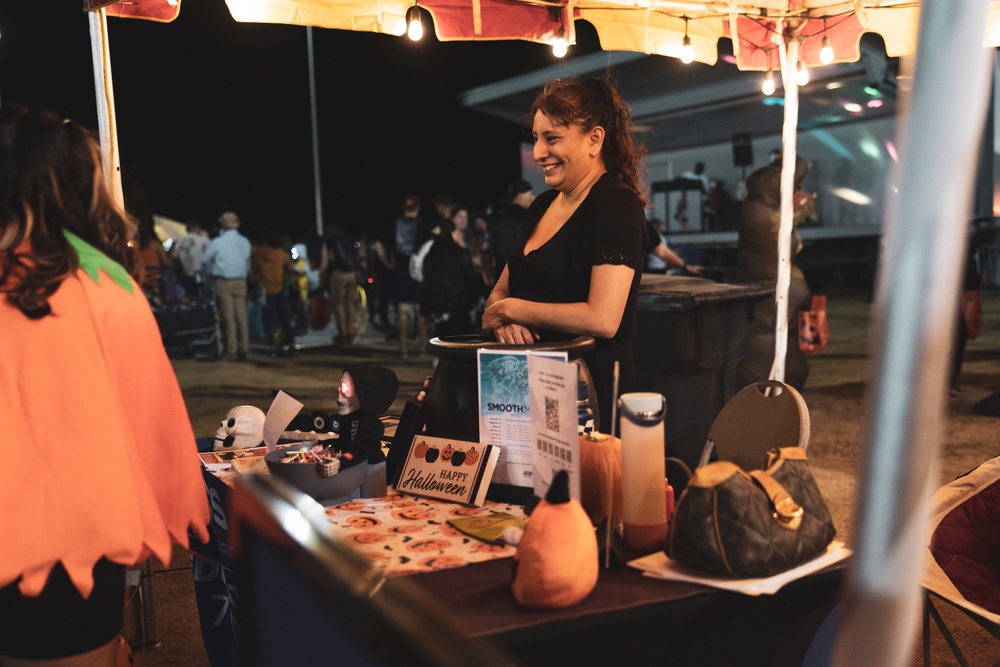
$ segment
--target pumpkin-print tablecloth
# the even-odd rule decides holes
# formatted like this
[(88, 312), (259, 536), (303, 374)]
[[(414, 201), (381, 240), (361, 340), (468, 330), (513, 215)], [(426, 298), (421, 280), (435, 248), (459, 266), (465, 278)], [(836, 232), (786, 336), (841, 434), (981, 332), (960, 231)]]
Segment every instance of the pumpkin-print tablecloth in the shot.
[(477, 562), (514, 556), (515, 548), (508, 545), (490, 544), (468, 536), (447, 523), (452, 518), (489, 515), (498, 512), (523, 517), (523, 507), (488, 501), (482, 508), (397, 493), (392, 493), (385, 497), (360, 499), (324, 509), (335, 534), (367, 557), (383, 566), (388, 576), (398, 576), (458, 567)]

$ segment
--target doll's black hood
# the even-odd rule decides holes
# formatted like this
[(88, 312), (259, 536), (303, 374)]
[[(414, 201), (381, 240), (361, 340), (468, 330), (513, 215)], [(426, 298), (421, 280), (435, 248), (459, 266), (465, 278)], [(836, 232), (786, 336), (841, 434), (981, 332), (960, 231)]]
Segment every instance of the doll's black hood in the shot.
[(352, 365), (344, 368), (352, 377), (357, 394), (364, 412), (369, 413), (384, 414), (395, 400), (399, 386), (399, 381), (394, 371), (386, 367), (369, 365)]

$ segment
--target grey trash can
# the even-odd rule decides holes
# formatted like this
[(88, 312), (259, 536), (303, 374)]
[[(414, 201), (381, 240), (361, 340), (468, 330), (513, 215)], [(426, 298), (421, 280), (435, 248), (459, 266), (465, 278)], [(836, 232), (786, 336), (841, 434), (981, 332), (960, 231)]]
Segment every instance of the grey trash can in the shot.
[(735, 368), (749, 347), (753, 309), (757, 302), (773, 296), (775, 290), (752, 284), (726, 284), (700, 278), (643, 274), (637, 302), (637, 334), (634, 345), (638, 390), (662, 393), (667, 399), (667, 412), (664, 424), (666, 455), (678, 458), (693, 468), (697, 463), (712, 422), (723, 406), (741, 387), (736, 387)]

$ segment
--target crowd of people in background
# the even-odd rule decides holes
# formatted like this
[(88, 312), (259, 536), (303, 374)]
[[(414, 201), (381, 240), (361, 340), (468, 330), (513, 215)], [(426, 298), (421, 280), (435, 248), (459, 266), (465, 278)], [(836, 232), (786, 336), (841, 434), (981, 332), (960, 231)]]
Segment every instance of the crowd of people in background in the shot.
[[(381, 226), (359, 232), (341, 225), (329, 225), (320, 239), (293, 239), (274, 228), (245, 232), (238, 214), (225, 211), (212, 226), (190, 220), (184, 235), (164, 243), (155, 232), (153, 215), (145, 214), (139, 217), (139, 262), (143, 270), (141, 284), (154, 309), (177, 302), (215, 300), (225, 359), (248, 360), (251, 339), (262, 339), (269, 355), (294, 355), (296, 336), (311, 328), (322, 329), (333, 319), (333, 346), (352, 347), (366, 328), (398, 342), (401, 358), (421, 353), (430, 337), (477, 333), (486, 300), (506, 266), (536, 195), (533, 184), (517, 178), (499, 192), (496, 201), (481, 208), (473, 208), (446, 191), (433, 196), (429, 216), (418, 194), (404, 195), (398, 215)], [(658, 232), (650, 243), (647, 270), (699, 272), (701, 267), (686, 265)], [(290, 249), (297, 245), (307, 248), (306, 256), (294, 260)], [(309, 274), (307, 289), (299, 287)]]

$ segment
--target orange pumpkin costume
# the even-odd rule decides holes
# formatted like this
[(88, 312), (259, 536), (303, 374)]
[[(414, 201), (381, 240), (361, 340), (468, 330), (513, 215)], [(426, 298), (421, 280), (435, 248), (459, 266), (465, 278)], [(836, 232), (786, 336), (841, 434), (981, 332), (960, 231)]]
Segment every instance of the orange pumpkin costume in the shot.
[(125, 566), (140, 563), (152, 553), (165, 563), (170, 559), (171, 539), (187, 546), (189, 528), (207, 542), (208, 507), (192, 429), (175, 375), (164, 350), (157, 325), (143, 293), (119, 265), (79, 239), (66, 234), (81, 258), (81, 268), (49, 298), (52, 314), (32, 321), (5, 299), (0, 298), (0, 422), (3, 426), (3, 461), (0, 467), (0, 587), (22, 578), (19, 587), (23, 595), (38, 595), (52, 567), (61, 561), (81, 595), (88, 596), (93, 586), (92, 567), (103, 556)]

